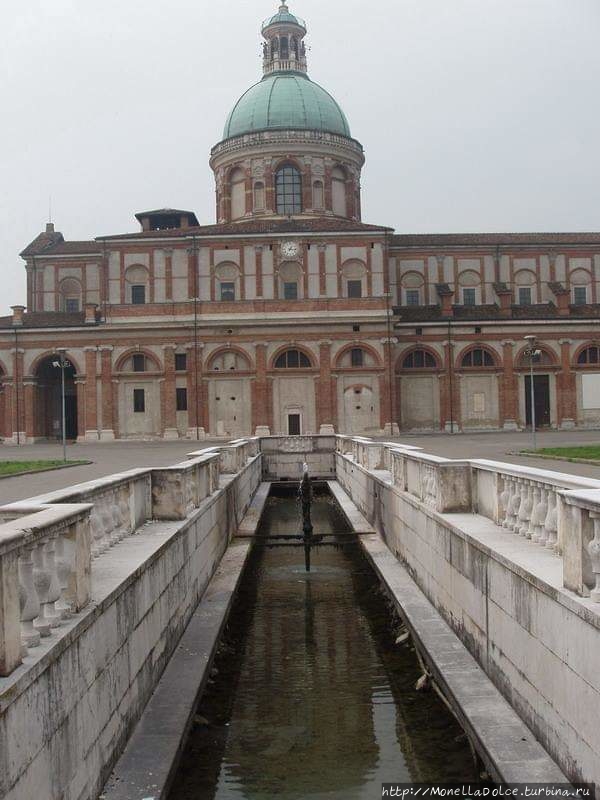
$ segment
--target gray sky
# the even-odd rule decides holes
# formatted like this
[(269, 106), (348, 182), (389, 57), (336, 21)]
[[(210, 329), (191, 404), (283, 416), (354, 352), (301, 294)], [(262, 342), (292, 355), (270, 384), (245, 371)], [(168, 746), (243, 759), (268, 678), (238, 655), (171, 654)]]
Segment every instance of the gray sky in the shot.
[[(290, 0), (290, 9), (308, 21), (309, 75), (333, 94), (345, 110), (354, 136), (364, 144), (367, 160), (363, 174), (363, 220), (390, 225), (400, 232), (600, 230), (600, 4), (599, 0), (345, 0)], [(261, 76), (259, 22), (277, 9), (277, 0), (225, 2), (189, 0), (2, 0), (0, 47), (2, 124), (0, 128), (0, 251), (3, 273), (3, 307), (25, 301), (25, 274), (18, 252), (45, 227), (50, 194), (56, 227), (70, 240), (136, 230), (135, 212), (165, 205), (194, 209), (202, 224), (214, 222), (214, 184), (208, 165), (209, 148), (220, 139), (225, 117), (240, 94)]]

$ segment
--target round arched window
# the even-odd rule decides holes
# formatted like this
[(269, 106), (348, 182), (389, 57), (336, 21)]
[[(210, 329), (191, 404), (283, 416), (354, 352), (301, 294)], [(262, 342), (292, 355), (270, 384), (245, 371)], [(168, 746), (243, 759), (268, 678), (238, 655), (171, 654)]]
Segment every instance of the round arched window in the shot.
[(579, 357), (578, 355), (577, 363), (581, 365), (589, 365), (591, 364), (596, 365), (600, 364), (600, 347), (596, 346), (589, 346), (580, 352)]
[(292, 350), (288, 350), (278, 356), (275, 362), (275, 368), (279, 369), (296, 368), (306, 368), (311, 366), (309, 359), (303, 352), (293, 349)]
[(490, 367), (494, 366), (494, 360), (491, 354), (488, 350), (481, 348), (475, 348), (464, 355), (461, 362), (461, 366), (465, 368), (480, 367)]
[(405, 357), (402, 364), (402, 369), (436, 368), (436, 363), (434, 357), (428, 351), (422, 350), (414, 350)]

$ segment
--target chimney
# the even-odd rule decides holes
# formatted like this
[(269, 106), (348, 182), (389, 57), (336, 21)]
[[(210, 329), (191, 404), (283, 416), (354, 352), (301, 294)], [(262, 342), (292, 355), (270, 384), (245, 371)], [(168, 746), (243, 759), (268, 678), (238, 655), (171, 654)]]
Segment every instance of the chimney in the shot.
[(87, 325), (94, 325), (97, 323), (96, 314), (97, 305), (93, 303), (85, 303), (85, 314), (84, 323)]
[(22, 305), (15, 305), (11, 307), (13, 314), (12, 322), (13, 326), (23, 326), (23, 318), (24, 312), (26, 307)]
[(550, 282), (548, 286), (555, 296), (557, 304), (558, 312), (558, 316), (568, 316), (570, 312), (570, 291), (563, 286), (560, 282)]
[(498, 282), (493, 284), (494, 290), (500, 301), (500, 314), (504, 317), (511, 317), (511, 310), (512, 290), (503, 282)]
[(55, 232), (54, 223), (50, 222), (49, 222), (47, 223), (46, 224), (46, 234), (52, 234)]
[(454, 292), (447, 283), (436, 283), (436, 289), (441, 301), (442, 316), (454, 316), (454, 311), (452, 305), (452, 301), (454, 294)]

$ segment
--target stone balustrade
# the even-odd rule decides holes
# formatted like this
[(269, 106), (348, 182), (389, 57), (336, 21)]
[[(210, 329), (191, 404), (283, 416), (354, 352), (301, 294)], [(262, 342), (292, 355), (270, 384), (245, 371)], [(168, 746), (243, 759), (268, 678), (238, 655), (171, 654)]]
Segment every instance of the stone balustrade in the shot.
[(90, 596), (91, 548), (90, 503), (80, 503), (41, 508), (0, 525), (0, 676), (7, 676), (20, 664), (31, 648), (35, 648), (67, 619), (87, 605)]
[(386, 476), (392, 485), (416, 498), (426, 506), (439, 513), (473, 512), (488, 518), (507, 532), (527, 539), (562, 559), (564, 587), (600, 602), (600, 481), (531, 467), (486, 460), (452, 460), (425, 453), (416, 447), (399, 443), (374, 441), (364, 437), (336, 436), (336, 453), (350, 458), (366, 470)]
[(471, 464), (475, 489), (473, 508), (507, 531), (526, 538), (562, 558), (563, 570), (563, 585), (583, 596), (588, 596), (596, 583), (595, 573), (600, 573), (600, 565), (593, 566), (590, 543), (594, 537), (593, 520), (595, 491), (600, 493), (600, 481), (529, 467), (475, 459)]
[(1, 519), (15, 518), (44, 506), (68, 503), (88, 503), (93, 506), (90, 516), (90, 523), (92, 535), (92, 557), (96, 558), (127, 536), (132, 534), (148, 519), (152, 519), (151, 480), (151, 469), (135, 469), (101, 478), (83, 484), (79, 484), (22, 501), (3, 506), (0, 510)]
[(239, 472), (258, 451), (257, 440), (240, 440), (229, 445), (208, 449), (180, 464), (163, 468), (135, 469), (0, 507), (0, 675), (5, 676), (11, 673), (29, 651), (39, 645), (42, 638), (51, 637), (63, 619), (79, 611), (88, 603), (92, 563), (126, 537), (133, 535), (149, 520), (183, 520), (218, 489), (221, 472)]

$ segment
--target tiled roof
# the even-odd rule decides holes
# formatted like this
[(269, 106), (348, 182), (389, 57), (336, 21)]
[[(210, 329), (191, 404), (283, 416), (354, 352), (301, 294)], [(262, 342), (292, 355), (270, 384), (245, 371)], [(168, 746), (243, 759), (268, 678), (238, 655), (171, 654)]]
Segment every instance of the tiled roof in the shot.
[(570, 305), (570, 316), (595, 317), (600, 319), (600, 304), (587, 304), (583, 305)]
[[(17, 326), (18, 329), (29, 328), (72, 327), (84, 326), (84, 312), (69, 313), (63, 312), (30, 312), (23, 315), (23, 326)], [(13, 327), (13, 316), (0, 317), (0, 328), (4, 329)]]
[(480, 305), (453, 305), (454, 319), (475, 320), (482, 318), (497, 318), (500, 314), (500, 310), (497, 304), (484, 304)]
[(497, 246), (534, 245), (600, 245), (600, 232), (576, 232), (574, 233), (475, 233), (453, 234), (397, 234), (390, 237), (390, 243), (392, 247), (456, 247), (465, 246), (469, 247), (480, 246), (493, 247)]
[(61, 234), (52, 234), (54, 235), (41, 234), (26, 248), (20, 253), (23, 258), (40, 255), (79, 255), (96, 254), (98, 255), (102, 253), (102, 244), (95, 241), (65, 241)]
[(383, 226), (377, 226), (339, 218), (313, 218), (309, 219), (273, 220), (254, 220), (246, 222), (220, 224), (155, 231), (148, 231), (131, 234), (114, 235), (103, 237), (98, 237), (97, 241), (116, 239), (145, 238), (167, 237), (172, 238), (197, 236), (201, 237), (208, 236), (283, 233), (342, 232), (384, 232), (392, 230)]
[(511, 311), (512, 317), (516, 319), (533, 319), (548, 318), (557, 316), (557, 309), (553, 302), (536, 304), (526, 305), (511, 305)]
[(21, 252), (21, 256), (25, 257), (40, 254), (46, 252), (54, 246), (58, 245), (64, 241), (62, 234), (58, 232), (42, 232)]
[(422, 322), (446, 321), (450, 320), (461, 321), (500, 321), (504, 319), (523, 320), (550, 319), (558, 319), (563, 321), (581, 318), (600, 317), (600, 304), (571, 305), (569, 316), (560, 316), (554, 302), (526, 305), (515, 304), (510, 307), (510, 316), (503, 317), (498, 304), (489, 304), (472, 306), (456, 305), (452, 307), (453, 314), (449, 317), (443, 316), (440, 305), (394, 307), (393, 311), (397, 322), (415, 324)]

